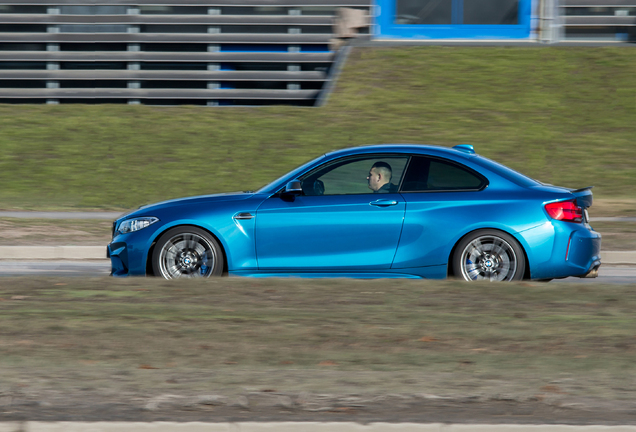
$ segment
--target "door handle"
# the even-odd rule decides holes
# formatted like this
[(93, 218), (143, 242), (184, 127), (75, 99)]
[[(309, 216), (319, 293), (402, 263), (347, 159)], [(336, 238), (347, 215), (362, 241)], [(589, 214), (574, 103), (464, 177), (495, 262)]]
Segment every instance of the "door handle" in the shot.
[(396, 205), (398, 204), (398, 201), (394, 200), (384, 199), (379, 199), (377, 200), (369, 203), (370, 205), (380, 207), (386, 207)]

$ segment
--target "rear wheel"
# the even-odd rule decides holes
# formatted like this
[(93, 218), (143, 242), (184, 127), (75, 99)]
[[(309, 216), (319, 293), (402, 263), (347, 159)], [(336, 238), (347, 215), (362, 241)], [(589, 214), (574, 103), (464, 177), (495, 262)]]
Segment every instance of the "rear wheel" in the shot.
[(503, 232), (495, 230), (478, 230), (466, 236), (457, 244), (452, 263), (455, 276), (468, 281), (486, 280), (491, 281), (514, 281), (523, 279), (525, 271), (525, 255), (519, 243), (511, 236)]
[(166, 279), (188, 278), (218, 276), (222, 275), (224, 264), (224, 260), (220, 245), (210, 234), (200, 228), (189, 227), (179, 227), (169, 230), (160, 237), (155, 246), (152, 259), (153, 271), (155, 276), (160, 276)]

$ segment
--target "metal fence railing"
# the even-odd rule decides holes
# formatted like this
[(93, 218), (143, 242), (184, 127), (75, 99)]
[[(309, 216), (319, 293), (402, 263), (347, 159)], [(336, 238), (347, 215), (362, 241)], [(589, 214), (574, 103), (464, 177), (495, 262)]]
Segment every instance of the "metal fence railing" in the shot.
[(0, 103), (135, 103), (159, 105), (197, 104), (202, 105), (263, 105), (280, 104), (313, 105), (328, 77), (335, 53), (332, 47), (334, 18), (339, 7), (362, 9), (369, 14), (370, 0), (184, 0), (91, 0), (14, 0), (0, 3)]
[(636, 0), (560, 0), (560, 10), (562, 30), (562, 38), (569, 40), (608, 41), (629, 41), (636, 42)]

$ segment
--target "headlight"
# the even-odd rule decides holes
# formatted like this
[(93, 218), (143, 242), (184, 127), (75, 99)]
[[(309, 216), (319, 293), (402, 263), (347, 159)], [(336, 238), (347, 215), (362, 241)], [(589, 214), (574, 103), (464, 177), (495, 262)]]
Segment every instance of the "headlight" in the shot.
[(155, 217), (140, 217), (126, 220), (120, 223), (117, 232), (123, 234), (137, 231), (147, 227), (152, 224), (158, 221), (159, 219)]

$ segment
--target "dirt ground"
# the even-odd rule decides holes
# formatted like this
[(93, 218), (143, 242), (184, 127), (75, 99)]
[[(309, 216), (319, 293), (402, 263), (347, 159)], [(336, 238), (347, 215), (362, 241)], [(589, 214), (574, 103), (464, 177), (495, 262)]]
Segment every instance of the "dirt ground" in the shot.
[(595, 198), (592, 206), (589, 210), (592, 219), (595, 217), (636, 217), (636, 199), (618, 198), (601, 198), (603, 199)]
[(212, 422), (243, 421), (341, 421), (366, 423), (373, 422), (422, 422), (509, 424), (595, 424), (618, 425), (636, 424), (636, 405), (632, 402), (604, 402), (593, 399), (581, 399), (562, 397), (535, 397), (524, 401), (503, 395), (492, 398), (474, 395), (462, 397), (448, 397), (426, 394), (316, 394), (310, 393), (250, 392), (230, 397), (220, 394), (164, 394), (152, 396), (147, 394), (101, 395), (87, 390), (76, 394), (60, 393), (12, 395), (1, 397), (0, 421), (166, 421), (189, 422), (193, 421)]
[(32, 219), (0, 218), (0, 246), (38, 246), (83, 245), (90, 246), (105, 245), (109, 243), (111, 239), (112, 222), (99, 220), (60, 220)]
[(636, 424), (636, 322), (633, 318), (636, 287), (525, 283), (502, 285), (423, 281), (279, 280), (222, 279), (203, 281), (120, 280), (109, 278), (0, 278), (0, 421), (22, 420), (234, 421), (346, 421), (607, 424)]

